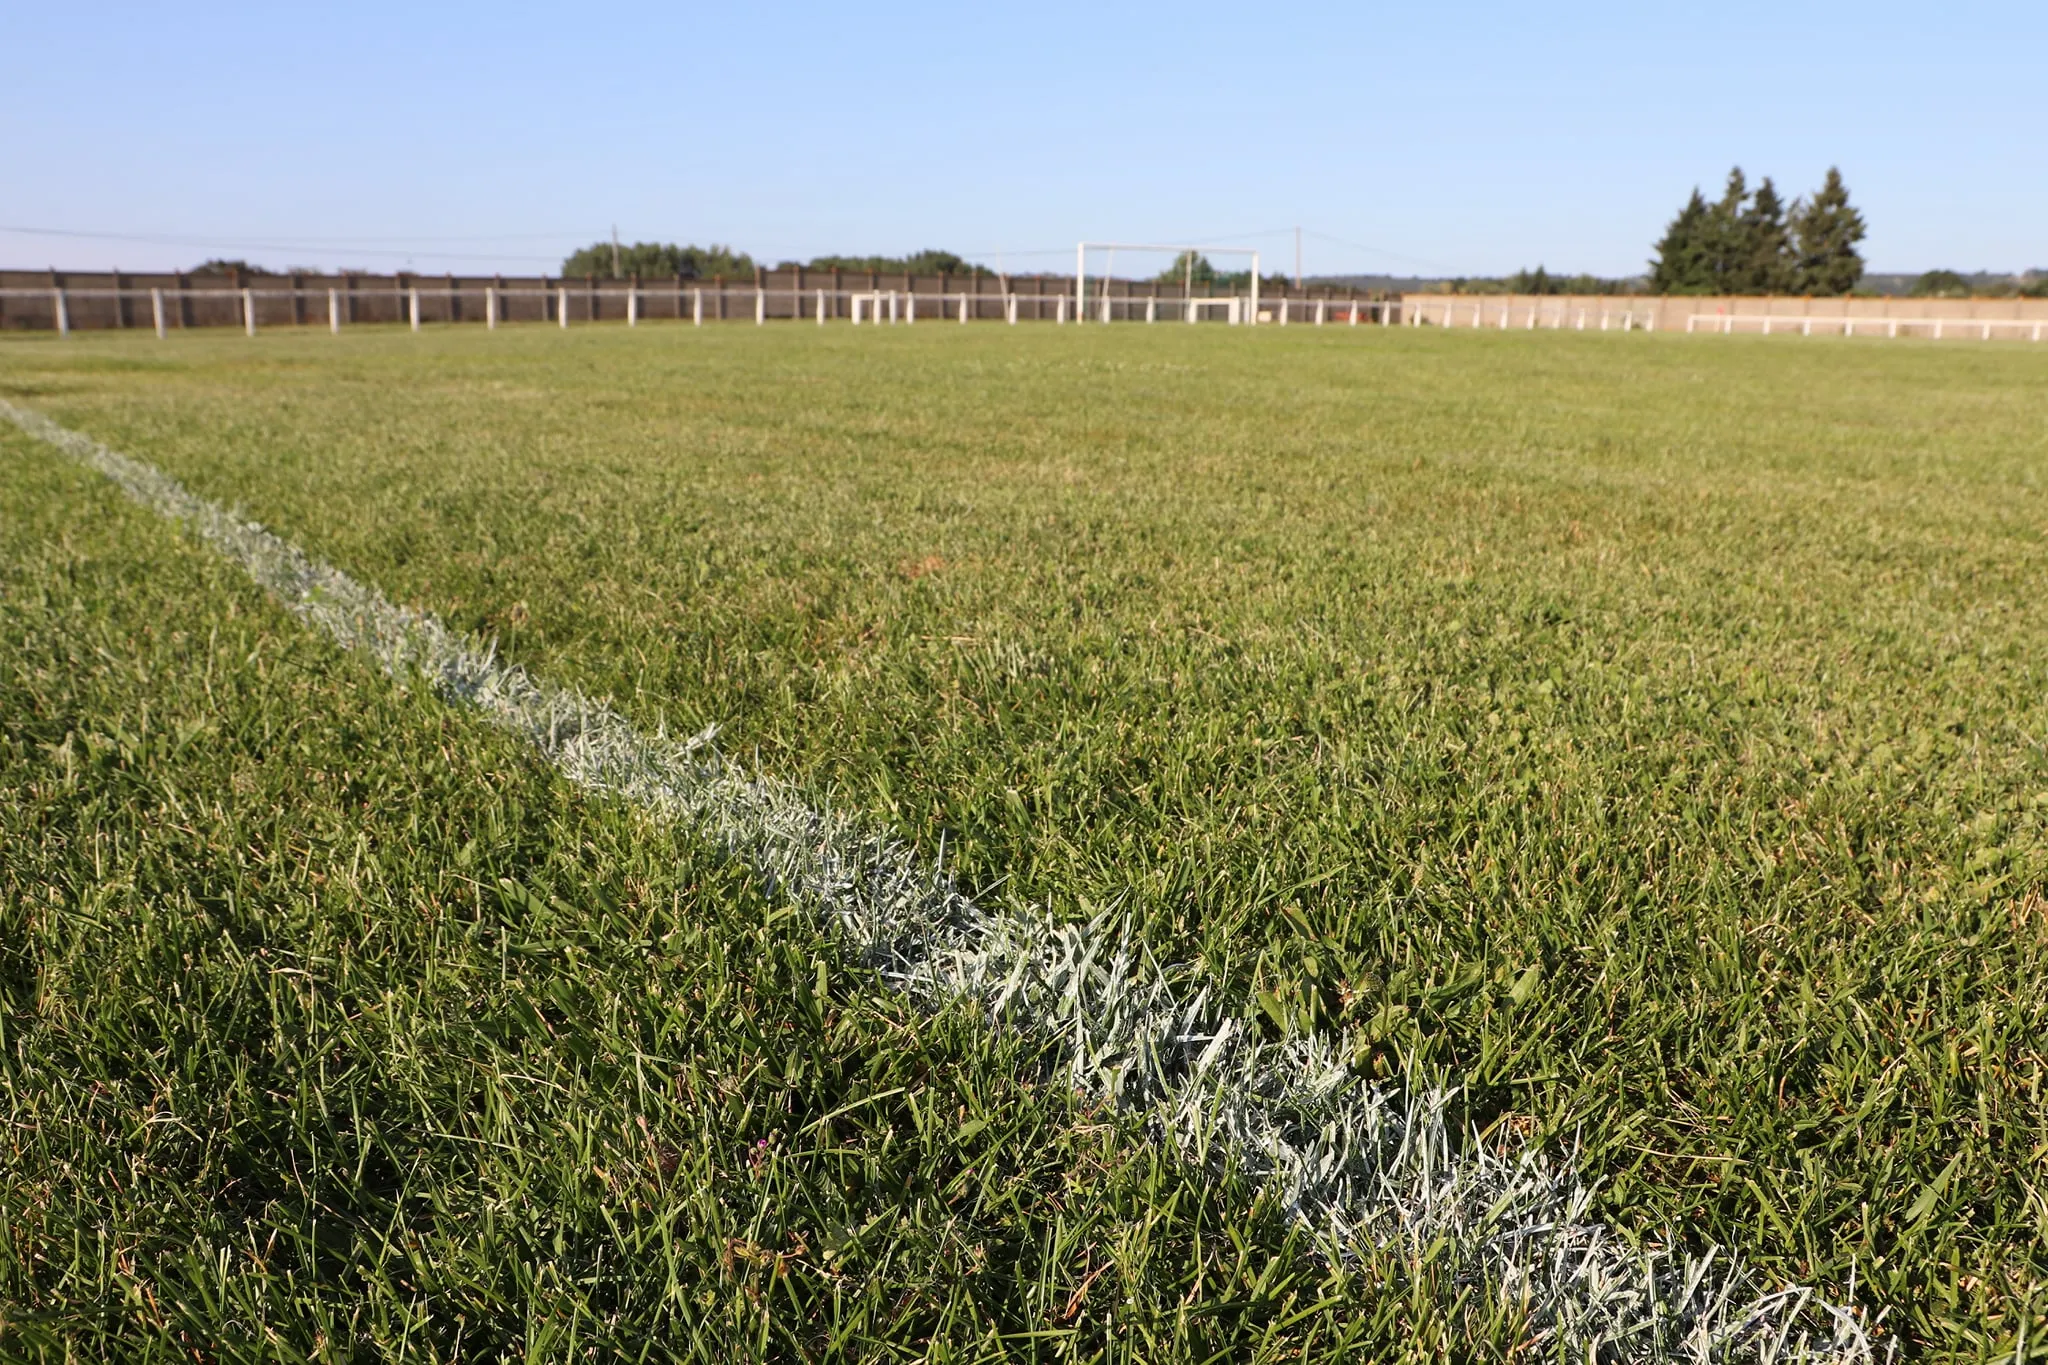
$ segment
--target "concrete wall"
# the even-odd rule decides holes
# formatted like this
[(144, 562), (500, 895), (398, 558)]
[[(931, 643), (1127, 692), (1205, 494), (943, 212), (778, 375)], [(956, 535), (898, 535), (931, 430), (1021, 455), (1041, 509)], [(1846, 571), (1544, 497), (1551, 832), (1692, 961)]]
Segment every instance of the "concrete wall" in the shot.
[(1473, 295), (1409, 294), (1402, 298), (1403, 321), (1422, 325), (1495, 328), (1522, 329), (1598, 329), (1649, 328), (1660, 331), (1700, 331), (1802, 331), (1837, 334), (1844, 330), (1841, 319), (1852, 319), (1855, 334), (1933, 336), (1938, 329), (1943, 339), (1983, 338), (1985, 322), (1990, 322), (1993, 339), (2033, 339), (2033, 323), (2048, 324), (2048, 299), (1998, 299), (1818, 298), (1757, 296), (1685, 297), (1675, 296)]

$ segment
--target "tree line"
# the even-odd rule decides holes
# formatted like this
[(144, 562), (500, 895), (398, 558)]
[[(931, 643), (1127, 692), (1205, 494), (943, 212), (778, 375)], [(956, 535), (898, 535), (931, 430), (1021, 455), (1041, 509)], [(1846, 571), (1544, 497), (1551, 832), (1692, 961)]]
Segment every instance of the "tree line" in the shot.
[[(668, 243), (639, 242), (628, 245), (601, 240), (569, 254), (560, 271), (564, 277), (593, 277), (609, 279), (681, 277), (687, 279), (752, 279), (758, 264), (749, 254), (718, 243), (703, 247)], [(927, 249), (901, 257), (833, 255), (819, 256), (805, 263), (785, 262), (784, 267), (800, 264), (806, 269), (856, 272), (928, 274), (986, 274), (990, 272), (949, 251)]]
[(1649, 279), (1651, 293), (1685, 295), (1750, 294), (1848, 295), (1856, 288), (1865, 271), (1857, 247), (1867, 232), (1862, 214), (1852, 205), (1838, 168), (1830, 168), (1820, 189), (1787, 205), (1768, 176), (1752, 193), (1740, 166), (1731, 169), (1721, 198), (1709, 204), (1697, 187), (1658, 241)]

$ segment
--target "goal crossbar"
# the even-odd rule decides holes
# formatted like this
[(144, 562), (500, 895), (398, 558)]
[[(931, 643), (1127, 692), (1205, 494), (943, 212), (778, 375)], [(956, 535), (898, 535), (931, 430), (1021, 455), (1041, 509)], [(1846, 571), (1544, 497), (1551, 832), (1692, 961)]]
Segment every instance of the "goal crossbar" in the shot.
[(1193, 255), (1232, 254), (1248, 256), (1251, 262), (1250, 277), (1250, 299), (1247, 320), (1253, 323), (1257, 322), (1260, 276), (1260, 254), (1256, 248), (1194, 244), (1133, 243), (1121, 242), (1083, 241), (1077, 245), (1076, 297), (1076, 322), (1086, 320), (1086, 263), (1088, 250), (1170, 252), (1177, 255), (1188, 254), (1191, 268)]

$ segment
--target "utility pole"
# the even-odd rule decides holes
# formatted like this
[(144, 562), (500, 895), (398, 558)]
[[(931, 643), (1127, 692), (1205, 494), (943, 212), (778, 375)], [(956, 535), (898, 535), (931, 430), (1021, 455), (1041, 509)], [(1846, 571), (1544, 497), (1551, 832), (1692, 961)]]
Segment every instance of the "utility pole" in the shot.
[(623, 277), (619, 236), (616, 223), (612, 227), (612, 261), (614, 279)]
[(1297, 292), (1302, 288), (1302, 228), (1298, 225), (1295, 229), (1295, 259), (1294, 282)]

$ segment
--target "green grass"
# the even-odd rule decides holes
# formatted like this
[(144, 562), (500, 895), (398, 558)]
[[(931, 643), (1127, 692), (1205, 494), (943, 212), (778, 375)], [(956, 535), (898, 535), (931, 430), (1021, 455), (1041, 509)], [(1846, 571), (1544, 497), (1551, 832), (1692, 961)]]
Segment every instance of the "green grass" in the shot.
[[(1735, 1245), (1783, 1279), (1860, 1289), (1920, 1355), (1972, 1359), (2048, 1341), (2048, 1116), (2042, 1094), (2048, 1008), (2048, 357), (2021, 347), (1321, 329), (731, 329), (6, 341), (0, 391), (231, 502), (395, 597), (498, 640), (509, 657), (676, 729), (720, 722), (727, 750), (894, 825), (985, 894), (1076, 915), (1114, 903), (1284, 1027), (1357, 1029), (1387, 1075), (1419, 1060), (1465, 1079), (1474, 1117), (1571, 1149), (1621, 1228)], [(291, 1341), (501, 1349), (577, 1322), (582, 1344), (740, 1350), (765, 1318), (790, 1353), (831, 1339), (968, 1353), (991, 1332), (1049, 1330), (1043, 1349), (1242, 1356), (1278, 1322), (1271, 1351), (1426, 1334), (1386, 1266), (1327, 1272), (1241, 1189), (1189, 1178), (1114, 1123), (1023, 1083), (1030, 1047), (851, 984), (815, 1000), (820, 943), (704, 854), (563, 787), (509, 746), (321, 646), (168, 530), (9, 434), (0, 471), (0, 953), (8, 1119), (0, 1347), (266, 1322)], [(152, 1260), (185, 1295), (182, 1320), (138, 1289)], [(874, 1218), (883, 1231), (841, 1268), (820, 1247)], [(999, 1116), (960, 1145), (922, 1119)], [(797, 1138), (835, 1108), (902, 1084), (896, 1095)], [(765, 1182), (734, 1153), (791, 1146)]]

